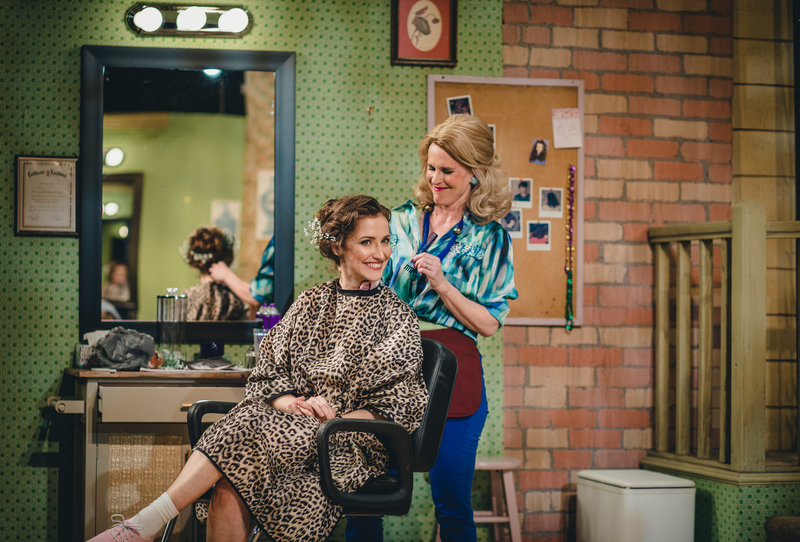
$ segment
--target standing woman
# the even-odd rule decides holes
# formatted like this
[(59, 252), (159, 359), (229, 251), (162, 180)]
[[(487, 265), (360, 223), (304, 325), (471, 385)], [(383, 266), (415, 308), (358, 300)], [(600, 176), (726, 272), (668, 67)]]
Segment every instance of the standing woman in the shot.
[[(505, 216), (511, 206), (511, 196), (506, 175), (498, 168), (500, 159), (494, 149), (494, 134), (484, 121), (472, 115), (458, 114), (450, 117), (427, 134), (418, 148), (423, 172), (414, 190), (417, 206), (410, 201), (392, 210), (391, 224), (393, 252), (382, 278), (417, 314), (423, 336), (438, 340), (450, 348), (458, 358), (458, 375), (437, 462), (429, 473), (436, 516), (442, 541), (475, 541), (476, 537), (471, 495), (478, 443), (488, 412), (480, 354), (477, 348), (477, 335), (491, 336), (501, 327), (508, 312), (508, 300), (518, 297), (513, 278), (512, 241), (497, 220)], [(365, 519), (351, 520), (348, 526), (348, 540), (377, 540), (379, 527)]]

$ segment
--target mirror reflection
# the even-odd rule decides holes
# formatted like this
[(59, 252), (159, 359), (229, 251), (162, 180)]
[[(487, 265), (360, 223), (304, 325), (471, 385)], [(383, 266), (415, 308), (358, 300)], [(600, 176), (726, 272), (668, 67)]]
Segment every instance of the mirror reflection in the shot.
[[(258, 274), (264, 250), (274, 233), (275, 105), (274, 73), (266, 71), (164, 69), (107, 66), (103, 79), (103, 153), (119, 148), (124, 156), (116, 168), (103, 164), (102, 205), (102, 318), (118, 319), (115, 314), (105, 310), (111, 303), (121, 319), (156, 320), (156, 296), (167, 294), (167, 287), (185, 291), (200, 285), (197, 269), (185, 262), (181, 249), (198, 227), (215, 227), (232, 240), (229, 270), (247, 282)], [(212, 320), (213, 312), (201, 312), (197, 319)], [(241, 318), (251, 318), (255, 310), (243, 311)], [(127, 274), (127, 288), (123, 281), (122, 274)]]

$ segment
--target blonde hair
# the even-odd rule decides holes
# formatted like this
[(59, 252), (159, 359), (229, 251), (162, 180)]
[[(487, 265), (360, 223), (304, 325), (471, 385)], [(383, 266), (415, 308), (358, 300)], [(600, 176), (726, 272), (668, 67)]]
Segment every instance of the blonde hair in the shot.
[(486, 122), (472, 115), (455, 114), (433, 128), (423, 139), (419, 147), (421, 166), (420, 178), (414, 189), (415, 197), (421, 207), (433, 205), (433, 195), (426, 176), (428, 152), (431, 145), (435, 144), (442, 148), (448, 155), (470, 171), (477, 181), (473, 186), (467, 205), (473, 221), (478, 224), (485, 224), (505, 216), (511, 208), (511, 195), (507, 175), (499, 168), (501, 160), (494, 147), (494, 135)]

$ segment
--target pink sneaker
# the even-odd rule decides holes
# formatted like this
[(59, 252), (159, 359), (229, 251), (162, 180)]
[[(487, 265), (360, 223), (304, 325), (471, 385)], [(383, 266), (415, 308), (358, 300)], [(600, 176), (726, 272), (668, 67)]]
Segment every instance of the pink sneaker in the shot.
[(86, 542), (151, 542), (154, 538), (144, 538), (139, 535), (137, 531), (137, 527), (127, 522), (122, 514), (115, 514), (110, 517), (115, 525)]

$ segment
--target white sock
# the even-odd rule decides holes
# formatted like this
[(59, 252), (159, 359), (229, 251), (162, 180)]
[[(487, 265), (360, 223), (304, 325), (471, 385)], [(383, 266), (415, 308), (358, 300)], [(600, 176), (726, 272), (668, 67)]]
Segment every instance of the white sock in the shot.
[(136, 528), (139, 535), (145, 538), (154, 537), (166, 524), (169, 520), (178, 515), (179, 511), (175, 507), (172, 501), (166, 492), (155, 500), (127, 522)]

